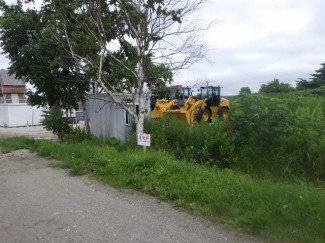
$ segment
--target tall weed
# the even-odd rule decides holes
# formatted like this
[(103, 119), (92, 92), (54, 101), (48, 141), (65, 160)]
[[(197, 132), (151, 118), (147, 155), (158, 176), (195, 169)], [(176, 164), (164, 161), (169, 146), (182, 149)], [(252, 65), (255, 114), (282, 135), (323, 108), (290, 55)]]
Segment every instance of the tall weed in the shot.
[(172, 153), (177, 158), (184, 159), (190, 161), (194, 161), (198, 163), (212, 165), (221, 168), (225, 168), (230, 166), (232, 160), (234, 148), (231, 138), (228, 136), (225, 123), (222, 121), (216, 120), (211, 124), (203, 122), (190, 126), (183, 120), (178, 120), (173, 117), (166, 116), (161, 119), (155, 120), (145, 120), (145, 132), (152, 134), (152, 146), (156, 149), (164, 150)]
[(233, 129), (233, 138), (236, 148), (236, 152), (238, 156), (236, 167), (247, 172), (256, 174), (280, 177), (288, 179), (303, 178), (321, 180), (325, 180), (325, 126), (324, 113), (322, 107), (316, 105), (312, 108), (305, 105), (297, 100), (286, 100), (264, 96), (247, 96), (233, 101), (234, 109), (230, 110), (229, 121)]

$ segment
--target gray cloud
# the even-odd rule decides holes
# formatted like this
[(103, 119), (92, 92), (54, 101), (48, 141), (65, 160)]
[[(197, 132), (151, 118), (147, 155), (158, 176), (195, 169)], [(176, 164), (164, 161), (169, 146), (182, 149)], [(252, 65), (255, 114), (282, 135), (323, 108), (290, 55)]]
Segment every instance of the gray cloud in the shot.
[[(325, 17), (322, 12), (325, 7), (325, 2), (320, 0), (306, 1), (259, 1), (273, 6), (268, 10), (268, 6), (254, 6), (257, 2), (248, 0), (244, 1), (229, 1), (219, 0), (207, 10), (207, 13), (223, 20), (222, 25), (216, 27), (216, 31), (215, 41), (217, 48), (209, 53), (209, 57), (215, 64), (214, 66), (203, 64), (197, 65), (189, 71), (183, 71), (175, 77), (175, 82), (181, 83), (184, 80), (190, 83), (189, 81), (199, 79), (206, 79), (214, 81), (224, 87), (223, 94), (237, 94), (240, 88), (244, 86), (249, 86), (252, 90), (256, 92), (262, 84), (277, 78), (282, 82), (291, 83), (294, 87), (296, 78), (304, 78), (308, 79), (310, 74), (320, 67), (320, 63), (325, 62), (325, 47), (324, 42), (325, 32), (323, 31), (325, 23)], [(280, 22), (274, 26), (272, 24), (273, 19), (263, 19), (263, 10), (268, 11), (274, 11), (274, 16), (278, 16), (279, 11), (285, 14), (287, 10), (295, 19), (282, 19), (287, 22)], [(228, 33), (224, 31), (226, 28), (233, 29), (231, 36), (235, 39), (234, 44), (228, 46), (223, 43), (229, 37), (217, 34)], [(302, 22), (299, 26), (294, 23), (299, 22), (300, 13), (307, 23)], [(267, 14), (272, 17), (272, 12)], [(259, 17), (262, 22), (257, 22)], [(243, 36), (247, 31), (247, 36)], [(265, 22), (270, 24), (263, 24)]]

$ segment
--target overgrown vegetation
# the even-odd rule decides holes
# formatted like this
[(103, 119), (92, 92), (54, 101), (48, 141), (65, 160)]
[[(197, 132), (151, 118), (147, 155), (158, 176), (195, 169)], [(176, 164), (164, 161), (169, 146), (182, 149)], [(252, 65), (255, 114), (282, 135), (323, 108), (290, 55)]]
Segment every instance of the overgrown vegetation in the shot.
[(258, 235), (283, 242), (325, 242), (325, 194), (324, 190), (325, 168), (325, 121), (324, 116), (325, 100), (321, 93), (323, 89), (314, 90), (295, 91), (286, 94), (252, 95), (245, 94), (231, 99), (232, 107), (227, 120), (216, 119), (211, 123), (197, 123), (189, 127), (186, 122), (168, 117), (157, 120), (145, 120), (145, 131), (152, 135), (152, 145), (145, 155), (132, 141), (122, 146), (115, 138), (107, 142), (93, 137), (80, 129), (75, 129), (68, 135), (64, 137), (64, 143), (42, 140), (37, 141), (23, 137), (7, 139), (0, 142), (3, 152), (9, 152), (16, 149), (27, 148), (43, 156), (65, 161), (51, 164), (53, 168), (67, 168), (73, 176), (90, 173), (97, 178), (114, 186), (138, 189), (157, 196), (165, 200), (174, 200), (177, 205), (213, 220), (235, 226)]
[(132, 149), (122, 152), (117, 151), (114, 147), (89, 139), (79, 142), (72, 142), (60, 143), (53, 141), (27, 139), (23, 137), (2, 140), (3, 150), (8, 151), (14, 148), (28, 147), (42, 156), (63, 160), (63, 163), (52, 163), (51, 166), (57, 168), (69, 168), (71, 175), (81, 175), (87, 173), (91, 173), (97, 178), (118, 187), (125, 187), (138, 189), (157, 196), (164, 200), (175, 200), (177, 205), (194, 212), (196, 214), (204, 215), (212, 220), (236, 226), (248, 231), (261, 235), (270, 239), (282, 240), (286, 242), (324, 242), (325, 238), (324, 228), (325, 224), (325, 193), (323, 189), (317, 189), (313, 185), (306, 183), (289, 184), (256, 179), (244, 174), (227, 169), (222, 170), (182, 160), (176, 160), (167, 153), (151, 149), (145, 154), (140, 150)]
[(8, 138), (4, 140), (0, 140), (0, 146), (2, 146), (2, 150), (1, 148), (2, 153), (8, 153), (15, 150), (24, 149), (28, 149), (35, 142), (34, 139), (25, 137), (11, 137), (13, 138)]
[(194, 126), (188, 126), (185, 120), (178, 120), (173, 117), (165, 117), (164, 119), (154, 120), (147, 119), (145, 123), (145, 131), (152, 135), (152, 146), (156, 149), (161, 149), (172, 153), (177, 158), (195, 162), (202, 164), (207, 164), (223, 168), (229, 167), (233, 159), (234, 146), (231, 139), (227, 133), (226, 124), (222, 121), (214, 120), (212, 124), (204, 123), (195, 124)]
[(307, 104), (298, 99), (281, 99), (258, 95), (256, 96), (248, 96), (233, 101), (233, 105), (234, 109), (230, 112), (229, 120), (232, 130), (231, 136), (235, 144), (237, 160), (233, 167), (255, 175), (288, 179), (300, 179), (324, 182), (325, 176), (325, 128), (324, 111), (319, 102)]
[(256, 95), (243, 95), (232, 100), (232, 108), (229, 113), (229, 118), (225, 121), (216, 119), (210, 124), (203, 123), (189, 126), (181, 121), (166, 117), (160, 120), (147, 120), (145, 124), (145, 132), (152, 134), (153, 148), (168, 151), (178, 158), (205, 164), (215, 165), (219, 168), (230, 168), (242, 171), (261, 178), (278, 179), (289, 181), (306, 180), (319, 183), (323, 183), (325, 176), (325, 121), (324, 117), (325, 99), (306, 95), (293, 97), (289, 95), (285, 98), (278, 98), (274, 96)]
[(67, 119), (64, 118), (61, 109), (57, 108), (56, 109), (48, 110), (44, 112), (44, 118), (41, 122), (45, 129), (53, 132), (62, 141), (65, 136), (71, 133), (72, 129)]

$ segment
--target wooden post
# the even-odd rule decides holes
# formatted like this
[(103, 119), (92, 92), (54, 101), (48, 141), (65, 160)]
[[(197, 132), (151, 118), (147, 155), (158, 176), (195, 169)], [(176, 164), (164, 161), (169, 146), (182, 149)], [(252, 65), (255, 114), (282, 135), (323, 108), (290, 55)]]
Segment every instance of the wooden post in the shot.
[(146, 146), (143, 146), (143, 150), (146, 155)]

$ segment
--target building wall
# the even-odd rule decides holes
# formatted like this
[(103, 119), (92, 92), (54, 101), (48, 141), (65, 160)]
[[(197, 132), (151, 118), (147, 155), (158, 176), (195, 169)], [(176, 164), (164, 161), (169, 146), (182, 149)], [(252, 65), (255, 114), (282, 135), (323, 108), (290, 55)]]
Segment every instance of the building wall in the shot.
[(8, 107), (8, 105), (4, 105), (0, 104), (0, 125), (1, 127), (5, 127), (8, 126), (9, 122)]
[(44, 118), (42, 116), (43, 114), (43, 109), (41, 108), (33, 107), (26, 104), (0, 104), (0, 126), (15, 127), (23, 126), (27, 126), (40, 125), (40, 121)]

